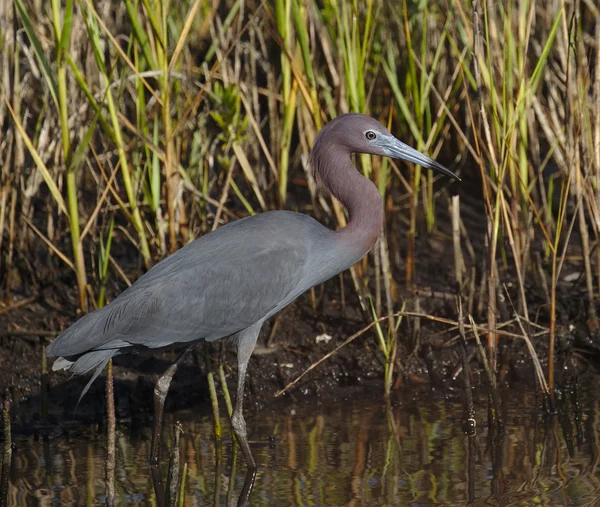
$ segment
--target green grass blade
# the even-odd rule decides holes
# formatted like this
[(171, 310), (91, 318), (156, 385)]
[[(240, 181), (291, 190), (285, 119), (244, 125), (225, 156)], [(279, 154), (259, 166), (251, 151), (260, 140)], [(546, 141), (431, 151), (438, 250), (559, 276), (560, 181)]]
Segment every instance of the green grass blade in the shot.
[(537, 63), (530, 79), (529, 85), (530, 93), (535, 94), (542, 76), (542, 72), (550, 54), (564, 11), (564, 7), (561, 7), (551, 28)]
[(44, 53), (40, 42), (37, 36), (22, 0), (15, 0), (15, 4), (20, 18), (28, 38), (33, 46), (34, 52), (40, 66), (40, 69), (48, 86), (49, 91), (57, 108), (59, 108), (58, 101), (58, 86), (52, 72), (49, 64)]
[[(423, 145), (423, 139), (419, 128), (411, 112), (405, 97), (400, 88), (397, 78), (395, 67), (394, 66), (382, 59), (382, 66), (396, 100), (400, 108), (404, 120), (406, 121), (413, 136), (419, 145)], [(393, 61), (394, 57), (391, 51), (391, 47), (388, 45), (388, 60)]]
[(72, 156), (69, 165), (67, 166), (67, 170), (70, 171), (76, 170), (79, 166), (84, 160), (86, 156), (89, 145), (95, 131), (98, 121), (99, 113), (97, 113), (91, 124), (90, 124)]
[(132, 0), (125, 0), (125, 5), (132, 28), (136, 38), (141, 48), (148, 65), (152, 69), (158, 69), (157, 63), (154, 57), (148, 36), (139, 18), (139, 12), (136, 6)]

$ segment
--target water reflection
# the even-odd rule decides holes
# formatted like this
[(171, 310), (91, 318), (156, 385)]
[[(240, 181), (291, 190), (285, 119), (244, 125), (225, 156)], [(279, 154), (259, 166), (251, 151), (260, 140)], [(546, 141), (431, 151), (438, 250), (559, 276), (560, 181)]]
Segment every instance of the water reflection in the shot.
[[(442, 395), (424, 391), (418, 395), (408, 391), (397, 393), (391, 405), (358, 396), (317, 405), (308, 399), (292, 405), (288, 402), (278, 403), (262, 414), (249, 418), (250, 438), (261, 439), (252, 446), (260, 466), (250, 499), (252, 505), (495, 505), (600, 505), (598, 470), (598, 434), (600, 427), (597, 399), (561, 399), (558, 416), (547, 418), (533, 409), (538, 404), (533, 393), (503, 392), (504, 428), (487, 428), (487, 396), (482, 392), (476, 399), (478, 429), (473, 437), (462, 432), (464, 407), (458, 402), (445, 401)], [(104, 502), (104, 439), (90, 427), (80, 427), (68, 438), (17, 438), (9, 470), (6, 497), (8, 505), (47, 503), (94, 504)], [(244, 483), (246, 471), (242, 458), (237, 456), (230, 440), (217, 447), (212, 440), (213, 430), (210, 416), (188, 411), (168, 415), (165, 432), (172, 440), (174, 421), (180, 421), (184, 430), (180, 437), (180, 475), (184, 475), (184, 504), (192, 506), (235, 505)], [(155, 482), (167, 483), (167, 462), (161, 467), (153, 485), (151, 470), (146, 461), (150, 450), (150, 429), (132, 433), (129, 423), (119, 423), (117, 430), (116, 504), (160, 504)]]

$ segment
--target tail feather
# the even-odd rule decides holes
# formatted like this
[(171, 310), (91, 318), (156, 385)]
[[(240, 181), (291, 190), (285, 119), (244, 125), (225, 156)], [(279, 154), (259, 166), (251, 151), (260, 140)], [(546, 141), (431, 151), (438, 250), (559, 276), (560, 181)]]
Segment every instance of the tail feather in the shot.
[[(76, 406), (75, 413), (83, 397), (88, 391), (92, 384), (106, 366), (108, 362), (118, 351), (113, 349), (113, 351), (109, 350), (110, 351), (101, 351), (104, 357), (98, 365), (94, 373), (82, 391), (79, 398)], [(87, 371), (95, 366), (95, 364), (90, 367)], [(75, 364), (77, 364), (78, 360)]]
[(72, 361), (63, 357), (58, 357), (54, 362), (52, 368), (53, 371), (65, 370), (69, 370), (74, 363), (74, 361)]
[(94, 381), (106, 366), (108, 362), (111, 358), (119, 353), (119, 349), (111, 349), (109, 350), (98, 350), (85, 353), (73, 360), (68, 358), (62, 357), (57, 358), (53, 365), (53, 370), (69, 370), (75, 375), (80, 375), (88, 372), (95, 368), (96, 369), (91, 378), (84, 388), (77, 403), (78, 406), (82, 398), (88, 391)]
[(110, 349), (106, 350), (94, 350), (83, 354), (76, 359), (70, 367), (69, 370), (75, 375), (80, 375), (88, 372), (99, 365), (105, 365), (109, 359), (118, 353), (118, 349)]

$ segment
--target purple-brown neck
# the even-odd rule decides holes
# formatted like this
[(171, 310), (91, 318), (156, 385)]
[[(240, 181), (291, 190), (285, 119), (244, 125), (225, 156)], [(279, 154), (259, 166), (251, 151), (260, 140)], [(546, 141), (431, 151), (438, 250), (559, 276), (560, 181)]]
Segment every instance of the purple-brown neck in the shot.
[(317, 178), (347, 209), (349, 216), (348, 226), (336, 233), (339, 240), (357, 260), (366, 254), (373, 246), (379, 235), (384, 217), (382, 197), (374, 184), (358, 172), (352, 163), (350, 156), (351, 151), (344, 142), (342, 129), (333, 129), (326, 132), (322, 131), (316, 140), (311, 153), (311, 162)]

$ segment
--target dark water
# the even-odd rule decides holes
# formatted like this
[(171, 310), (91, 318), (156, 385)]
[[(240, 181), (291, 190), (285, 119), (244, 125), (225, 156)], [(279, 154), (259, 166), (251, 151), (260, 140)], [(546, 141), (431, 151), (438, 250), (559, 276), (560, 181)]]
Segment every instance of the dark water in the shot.
[[(587, 394), (567, 393), (559, 402), (559, 415), (547, 417), (538, 409), (539, 401), (533, 393), (505, 390), (502, 394), (504, 430), (491, 432), (487, 426), (487, 397), (483, 392), (476, 395), (477, 421), (476, 435), (468, 437), (463, 430), (464, 408), (458, 395), (450, 401), (441, 393), (424, 389), (417, 393), (407, 390), (396, 393), (390, 406), (372, 397), (357, 396), (318, 403), (304, 399), (292, 405), (289, 401), (275, 404), (263, 413), (247, 418), (254, 452), (260, 466), (251, 498), (251, 505), (287, 506), (358, 505), (378, 506), (473, 505), (509, 506), (600, 505), (599, 455), (600, 413), (595, 391), (590, 388)], [(94, 426), (72, 427), (68, 438), (55, 433), (51, 438), (16, 436), (6, 498), (8, 505), (97, 504), (104, 502), (104, 436)], [(184, 505), (235, 505), (246, 475), (241, 456), (233, 458), (230, 438), (217, 447), (214, 442), (211, 416), (188, 411), (167, 415), (168, 428), (177, 420), (183, 425), (180, 447), (181, 462), (187, 464)], [(149, 452), (149, 427), (134, 432), (126, 420), (117, 426), (116, 504), (159, 505), (147, 460)], [(160, 470), (163, 484), (167, 473), (165, 464)], [(166, 446), (173, 431), (165, 430)]]

